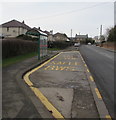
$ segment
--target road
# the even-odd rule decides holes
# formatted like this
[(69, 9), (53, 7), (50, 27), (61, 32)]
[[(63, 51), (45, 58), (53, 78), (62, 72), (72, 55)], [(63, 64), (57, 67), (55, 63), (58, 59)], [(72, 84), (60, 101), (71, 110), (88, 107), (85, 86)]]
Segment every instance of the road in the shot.
[(82, 55), (92, 74), (95, 80), (96, 84), (100, 91), (102, 95), (104, 101), (106, 105), (108, 110), (112, 117), (114, 116), (114, 54), (116, 54), (116, 53), (112, 52), (96, 46), (90, 45), (84, 45), (79, 48), (80, 52)]

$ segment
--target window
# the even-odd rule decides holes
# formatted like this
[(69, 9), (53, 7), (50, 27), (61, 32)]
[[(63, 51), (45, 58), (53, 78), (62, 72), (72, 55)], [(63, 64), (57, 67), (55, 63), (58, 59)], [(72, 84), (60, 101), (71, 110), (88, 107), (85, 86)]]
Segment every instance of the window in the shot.
[(7, 33), (9, 31), (9, 27), (7, 27)]

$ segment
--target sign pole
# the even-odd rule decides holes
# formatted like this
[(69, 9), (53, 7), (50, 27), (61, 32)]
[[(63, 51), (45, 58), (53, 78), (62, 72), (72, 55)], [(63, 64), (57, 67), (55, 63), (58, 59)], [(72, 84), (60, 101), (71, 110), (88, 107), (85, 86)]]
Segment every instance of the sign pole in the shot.
[(40, 60), (40, 36), (39, 34), (38, 41), (38, 60)]

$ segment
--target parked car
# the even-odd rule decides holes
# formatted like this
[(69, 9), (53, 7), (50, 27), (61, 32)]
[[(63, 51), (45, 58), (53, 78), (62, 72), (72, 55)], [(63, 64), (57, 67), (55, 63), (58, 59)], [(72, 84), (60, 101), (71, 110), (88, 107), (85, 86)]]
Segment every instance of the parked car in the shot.
[(0, 34), (0, 38), (4, 39), (5, 36), (2, 34)]
[(88, 44), (89, 45), (91, 45), (90, 41)]
[(80, 43), (74, 43), (74, 47), (79, 47), (80, 45)]

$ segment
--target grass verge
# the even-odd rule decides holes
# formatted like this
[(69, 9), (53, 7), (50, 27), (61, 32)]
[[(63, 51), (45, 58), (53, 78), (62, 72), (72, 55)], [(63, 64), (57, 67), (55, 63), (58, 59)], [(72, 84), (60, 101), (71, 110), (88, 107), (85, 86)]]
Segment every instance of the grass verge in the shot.
[(34, 53), (30, 53), (18, 56), (10, 58), (4, 59), (2, 61), (2, 67), (4, 67), (14, 64), (18, 62), (20, 62), (27, 59), (37, 55), (37, 53), (33, 52)]

